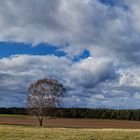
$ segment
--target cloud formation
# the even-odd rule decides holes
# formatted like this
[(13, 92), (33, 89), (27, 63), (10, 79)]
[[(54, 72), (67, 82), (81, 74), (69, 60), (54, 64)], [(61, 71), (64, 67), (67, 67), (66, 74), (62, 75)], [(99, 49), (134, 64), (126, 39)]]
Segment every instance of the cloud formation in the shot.
[[(4, 66), (0, 69), (0, 83), (1, 89), (0, 93), (10, 97), (17, 98), (19, 98), (21, 95), (25, 97), (25, 93), (27, 93), (27, 88), (30, 83), (38, 79), (46, 77), (54, 78), (60, 80), (68, 90), (67, 95), (67, 97), (71, 98), (71, 97), (75, 96), (78, 98), (82, 95), (84, 91), (91, 90), (91, 92), (86, 94), (89, 96), (93, 94), (94, 94), (93, 89), (99, 84), (106, 81), (107, 80), (109, 81), (115, 79), (114, 75), (111, 74), (115, 74), (114, 67), (113, 63), (108, 60), (104, 58), (98, 59), (92, 58), (90, 57), (84, 60), (79, 61), (81, 62), (74, 63), (68, 59), (64, 57), (59, 58), (56, 56), (38, 56), (21, 55), (17, 56), (13, 56), (9, 58), (4, 58), (0, 60), (0, 65)], [(69, 105), (70, 105), (74, 103), (70, 103)], [(25, 98), (23, 98), (24, 102)], [(16, 92), (17, 94), (14, 93)]]
[[(127, 99), (136, 98), (136, 96), (140, 90), (139, 86), (140, 84), (138, 72), (140, 71), (135, 71), (134, 75), (131, 70), (117, 70), (113, 62), (107, 58), (97, 58), (89, 57), (76, 63), (65, 57), (61, 57), (50, 55), (45, 56), (23, 55), (19, 55), (15, 56), (12, 56), (9, 58), (4, 58), (0, 60), (0, 65), (2, 66), (0, 70), (0, 94), (3, 99), (1, 102), (1, 106), (8, 103), (4, 101), (8, 98), (10, 99), (9, 103), (13, 104), (12, 103), (13, 100), (16, 100), (15, 105), (20, 106), (25, 105), (27, 93), (27, 88), (30, 83), (35, 81), (41, 78), (49, 77), (57, 79), (63, 83), (67, 90), (64, 99), (64, 106), (67, 107), (75, 106), (82, 107), (100, 107), (105, 106), (110, 107), (110, 101), (113, 107), (117, 107), (117, 103), (123, 99)], [(119, 101), (115, 103), (111, 102), (113, 101), (116, 97)]]
[(125, 61), (131, 61), (135, 63), (140, 63), (139, 52), (139, 45), (140, 43), (139, 38), (140, 34), (139, 25), (139, 5), (131, 0), (122, 2), (118, 1), (115, 6), (106, 5), (98, 0), (88, 0), (84, 1), (78, 0), (73, 0), (69, 1), (63, 0), (41, 0), (43, 1), (35, 0), (37, 1), (32, 0), (28, 1), (29, 0), (20, 1), (12, 0), (10, 1), (6, 0), (1, 2), (0, 11), (0, 20), (1, 22), (0, 27), (1, 31), (0, 40), (24, 42), (29, 42), (34, 44), (42, 42), (46, 42), (51, 44), (55, 44), (69, 53), (69, 55), (81, 52), (84, 48), (88, 48), (92, 51), (94, 55), (112, 55), (112, 54), (116, 57), (120, 57)]
[[(24, 102), (26, 94), (26, 88), (29, 83), (35, 80), (46, 77), (53, 77), (59, 79), (69, 89), (64, 101), (65, 106), (69, 105), (70, 106), (95, 107), (132, 108), (136, 108), (140, 107), (139, 103), (140, 89), (140, 40), (140, 11), (139, 0), (125, 0), (123, 1), (119, 0), (112, 3), (105, 0), (69, 0), (71, 1), (63, 0), (17, 0), (19, 1), (13, 0), (0, 0), (0, 41), (10, 41), (17, 42), (32, 43), (34, 47), (39, 43), (45, 42), (57, 46), (59, 50), (66, 51), (67, 56), (60, 57), (52, 55), (43, 56), (23, 55), (12, 56), (8, 58), (1, 58), (0, 61), (1, 68), (0, 69), (0, 89), (1, 87), (0, 95), (4, 98), (0, 105), (4, 105), (8, 95), (14, 100), (19, 101), (18, 104), (20, 107), (20, 99)], [(90, 51), (91, 56), (80, 61), (76, 62), (72, 61), (73, 56), (81, 54), (86, 49)], [(135, 102), (137, 104), (131, 104)]]

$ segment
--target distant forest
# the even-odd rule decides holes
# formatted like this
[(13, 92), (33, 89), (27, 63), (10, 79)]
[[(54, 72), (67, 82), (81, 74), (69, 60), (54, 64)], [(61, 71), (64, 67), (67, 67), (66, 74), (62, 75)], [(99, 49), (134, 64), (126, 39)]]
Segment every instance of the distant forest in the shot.
[[(46, 109), (48, 112), (48, 116), (50, 117), (67, 118), (87, 118), (104, 119), (108, 119), (125, 120), (140, 120), (140, 109), (138, 110), (122, 110), (106, 109), (97, 109), (81, 108), (55, 108), (53, 109)], [(27, 115), (27, 109), (25, 108), (19, 108), (13, 107), (15, 108), (0, 108), (0, 114), (14, 114)]]

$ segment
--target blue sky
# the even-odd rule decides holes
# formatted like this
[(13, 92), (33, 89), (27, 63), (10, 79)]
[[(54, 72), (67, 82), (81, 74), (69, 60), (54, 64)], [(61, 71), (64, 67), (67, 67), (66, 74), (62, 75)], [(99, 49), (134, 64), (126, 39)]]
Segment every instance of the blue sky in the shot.
[(62, 102), (64, 107), (85, 107), (96, 108), (135, 109), (140, 108), (140, 27), (140, 4), (139, 0), (134, 1), (130, 0), (69, 0), (71, 1), (63, 0), (23, 0), (16, 1), (14, 0), (6, 0), (1, 1), (0, 10), (0, 82), (0, 107), (21, 107), (26, 106), (26, 101), (28, 92), (27, 88), (29, 84), (39, 79), (48, 77), (57, 79), (66, 87), (67, 91)]
[(21, 42), (19, 43), (13, 42), (0, 42), (0, 55), (1, 59), (3, 57), (10, 57), (12, 55), (22, 54), (33, 55), (46, 55), (50, 54), (58, 56), (65, 56), (66, 54), (65, 52), (61, 51), (60, 52), (56, 46), (55, 46), (43, 43), (39, 44), (35, 46), (32, 46), (32, 44), (25, 43)]
[[(41, 43), (34, 46), (31, 44), (20, 42), (21, 43), (13, 42), (0, 42), (0, 58), (4, 58), (16, 55), (41, 55), (39, 56), (48, 55), (54, 55), (60, 57), (64, 57), (62, 56), (68, 57), (67, 54), (67, 53), (62, 50), (61, 50), (56, 46), (51, 45), (46, 43)], [(71, 58), (73, 62), (76, 62), (81, 60), (84, 59), (88, 58), (90, 56), (90, 52), (86, 49), (84, 49), (81, 53), (81, 54), (76, 55)]]
[(116, 5), (118, 0), (100, 0), (100, 2), (107, 5), (114, 6)]

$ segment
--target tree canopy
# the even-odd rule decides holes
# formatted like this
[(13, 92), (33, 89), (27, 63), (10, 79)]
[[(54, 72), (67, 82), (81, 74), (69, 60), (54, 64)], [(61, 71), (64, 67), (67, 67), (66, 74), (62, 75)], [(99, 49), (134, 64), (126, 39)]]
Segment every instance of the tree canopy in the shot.
[(40, 125), (42, 125), (43, 117), (47, 115), (48, 110), (46, 109), (49, 109), (60, 106), (63, 93), (65, 89), (64, 89), (63, 85), (56, 80), (52, 79), (41, 79), (29, 85), (28, 90), (29, 92), (27, 100), (27, 104), (28, 112), (33, 115), (36, 115), (38, 117)]

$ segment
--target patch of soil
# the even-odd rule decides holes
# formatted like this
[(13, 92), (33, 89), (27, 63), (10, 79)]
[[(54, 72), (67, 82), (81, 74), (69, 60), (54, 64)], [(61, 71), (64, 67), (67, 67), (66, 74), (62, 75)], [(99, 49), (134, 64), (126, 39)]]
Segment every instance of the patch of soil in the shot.
[[(130, 128), (134, 129), (139, 128), (140, 130), (140, 121), (117, 120), (113, 120), (95, 119), (77, 119), (61, 118), (57, 118), (55, 119), (44, 119), (43, 124), (44, 125), (50, 127), (64, 127), (81, 128)], [(27, 117), (5, 116), (0, 116), (0, 124), (6, 124), (23, 125), (37, 125), (39, 124), (37, 118), (33, 117)]]

